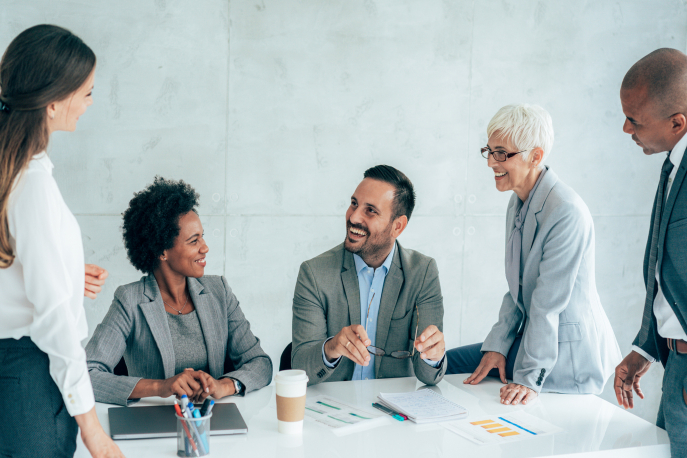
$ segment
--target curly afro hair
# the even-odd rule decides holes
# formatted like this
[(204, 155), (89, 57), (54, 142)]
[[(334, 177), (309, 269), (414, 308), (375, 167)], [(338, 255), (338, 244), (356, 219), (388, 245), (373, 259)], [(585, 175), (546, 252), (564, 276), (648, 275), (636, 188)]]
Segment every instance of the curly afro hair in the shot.
[(167, 180), (157, 175), (153, 183), (140, 192), (136, 193), (129, 203), (129, 207), (123, 214), (123, 237), (128, 258), (133, 266), (138, 270), (144, 273), (152, 273), (159, 265), (159, 258), (165, 250), (172, 248), (180, 231), (179, 222), (180, 217), (191, 211), (195, 212), (198, 205), (199, 195), (191, 186), (182, 181)]

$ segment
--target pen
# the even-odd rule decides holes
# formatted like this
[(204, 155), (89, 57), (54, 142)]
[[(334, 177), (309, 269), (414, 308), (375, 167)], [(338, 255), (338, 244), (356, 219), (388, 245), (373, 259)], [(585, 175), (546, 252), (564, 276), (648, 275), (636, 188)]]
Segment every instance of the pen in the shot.
[[(200, 434), (200, 438), (206, 451), (209, 450), (209, 446), (207, 442), (206, 432), (202, 432), (204, 433)], [(194, 418), (200, 418), (201, 416), (199, 409), (192, 410), (192, 414)], [(199, 424), (203, 423), (200, 421), (196, 421), (198, 422), (195, 422), (197, 426), (202, 426)]]
[(208, 398), (206, 398), (200, 409), (200, 413), (202, 417), (203, 416), (207, 415), (208, 411), (208, 408), (212, 400)]
[(401, 414), (394, 411), (378, 403), (372, 403), (372, 406), (385, 413), (391, 416), (395, 419), (399, 421), (403, 421), (408, 418), (406, 417), (405, 417)]
[[(196, 443), (201, 450), (200, 450), (203, 455), (207, 454), (207, 450), (205, 448), (198, 430), (196, 426), (197, 422), (191, 421), (193, 422), (188, 422), (193, 434), (195, 434), (197, 439)], [(194, 418), (192, 412), (194, 408), (192, 403), (189, 402), (186, 407), (186, 409), (182, 409), (182, 413), (186, 418), (190, 419)]]
[(215, 402), (214, 400), (210, 400), (210, 404), (209, 402), (207, 409), (203, 412), (202, 410), (201, 412), (202, 416), (206, 416), (206, 415), (210, 414), (211, 411), (215, 404)]
[[(185, 421), (182, 421), (182, 424), (187, 436), (187, 440), (190, 444), (192, 448), (196, 455), (196, 456), (200, 456), (196, 445), (192, 438), (192, 436)], [(175, 398), (175, 401), (174, 406), (177, 413), (180, 417), (184, 417), (184, 416)]]

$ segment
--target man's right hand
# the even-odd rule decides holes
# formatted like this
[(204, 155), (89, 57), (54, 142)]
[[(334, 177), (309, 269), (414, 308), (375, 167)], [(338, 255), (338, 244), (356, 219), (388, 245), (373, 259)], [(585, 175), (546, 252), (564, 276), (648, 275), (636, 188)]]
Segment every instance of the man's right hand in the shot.
[(476, 384), (483, 380), (493, 368), (498, 368), (502, 383), (507, 384), (505, 373), (506, 371), (506, 357), (502, 354), (497, 352), (489, 351), (484, 353), (480, 363), (476, 370), (468, 378), (464, 380), (463, 384)]
[(342, 356), (346, 357), (355, 363), (366, 367), (371, 359), (366, 347), (371, 344), (363, 325), (353, 325), (344, 328), (335, 336), (326, 343), (324, 349), (328, 361), (332, 362)]
[(626, 409), (634, 407), (632, 390), (634, 390), (641, 399), (645, 399), (640, 387), (640, 379), (649, 369), (652, 363), (638, 353), (632, 350), (615, 369), (614, 388), (618, 403)]

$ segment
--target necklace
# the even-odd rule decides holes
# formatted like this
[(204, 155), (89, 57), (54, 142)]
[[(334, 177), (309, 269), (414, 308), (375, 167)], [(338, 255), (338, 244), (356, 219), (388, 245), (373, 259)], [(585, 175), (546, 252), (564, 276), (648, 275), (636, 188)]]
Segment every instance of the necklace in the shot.
[(169, 304), (164, 301), (164, 299), (163, 298), (163, 303), (168, 306), (174, 310), (179, 314), (177, 315), (182, 315), (183, 310), (185, 310), (186, 306), (187, 306), (189, 297), (187, 293), (186, 297), (186, 301), (184, 305), (180, 310), (173, 307)]

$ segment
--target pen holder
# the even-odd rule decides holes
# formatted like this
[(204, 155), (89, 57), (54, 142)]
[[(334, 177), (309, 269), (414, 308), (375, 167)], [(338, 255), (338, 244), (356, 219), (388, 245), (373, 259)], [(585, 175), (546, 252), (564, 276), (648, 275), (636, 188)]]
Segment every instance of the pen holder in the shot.
[(194, 418), (190, 419), (176, 415), (177, 419), (177, 456), (183, 457), (207, 456), (210, 452), (209, 444), (210, 432), (210, 427), (212, 412), (204, 417)]

